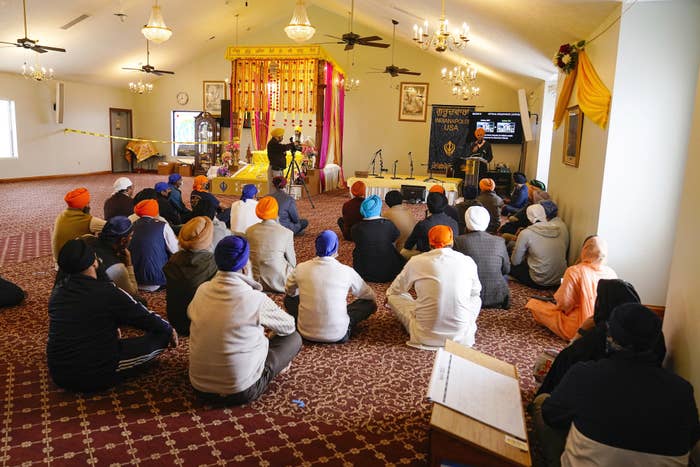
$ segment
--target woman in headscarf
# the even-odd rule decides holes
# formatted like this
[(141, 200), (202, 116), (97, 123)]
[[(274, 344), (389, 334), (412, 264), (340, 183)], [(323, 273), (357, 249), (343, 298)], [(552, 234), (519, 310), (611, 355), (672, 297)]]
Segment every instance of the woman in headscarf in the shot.
[(585, 320), (594, 314), (597, 287), (599, 279), (616, 279), (617, 275), (611, 268), (605, 265), (607, 254), (607, 245), (605, 241), (596, 236), (591, 236), (585, 240), (578, 263), (566, 269), (561, 285), (554, 295), (555, 304), (537, 299), (531, 299), (526, 305), (537, 322), (545, 326), (563, 339), (570, 340), (575, 336), (578, 329)]
[[(585, 332), (581, 338), (575, 340), (558, 354), (537, 393), (551, 393), (563, 378), (567, 371), (576, 363), (584, 361), (596, 361), (607, 357), (608, 353), (606, 349), (607, 322), (612, 312), (617, 306), (627, 303), (640, 303), (639, 295), (632, 284), (619, 279), (601, 279), (598, 283), (593, 320), (596, 326)], [(662, 334), (653, 350), (657, 364), (662, 364), (666, 351), (665, 342)]]
[(398, 228), (389, 220), (381, 217), (382, 201), (377, 195), (371, 195), (363, 201), (360, 208), (363, 220), (352, 227), (351, 232), (352, 240), (356, 243), (353, 252), (353, 267), (364, 280), (374, 282), (388, 282), (393, 280), (403, 268), (405, 261), (396, 249), (393, 243), (401, 236)]

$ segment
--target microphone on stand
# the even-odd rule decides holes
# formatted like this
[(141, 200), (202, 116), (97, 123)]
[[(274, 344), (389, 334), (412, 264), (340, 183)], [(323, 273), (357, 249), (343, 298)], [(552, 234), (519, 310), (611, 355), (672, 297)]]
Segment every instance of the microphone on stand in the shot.
[(398, 159), (394, 161), (393, 166), (393, 175), (391, 178), (395, 180), (397, 179), (401, 179), (401, 177), (397, 177), (396, 175), (397, 169), (397, 165), (399, 161)]
[(413, 163), (412, 152), (410, 151), (409, 150), (408, 154), (410, 162), (410, 172), (409, 177), (406, 178), (406, 180), (411, 180), (415, 179), (413, 176), (414, 167)]
[(378, 176), (375, 178), (384, 178), (383, 173), (384, 172), (388, 172), (388, 169), (385, 169), (383, 164), (382, 149), (378, 149), (377, 153), (379, 157), (380, 167), (380, 172)]

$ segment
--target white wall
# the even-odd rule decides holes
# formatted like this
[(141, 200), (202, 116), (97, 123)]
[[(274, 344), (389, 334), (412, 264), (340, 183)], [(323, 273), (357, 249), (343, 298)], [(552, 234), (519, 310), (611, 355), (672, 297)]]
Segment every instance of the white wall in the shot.
[[(598, 225), (598, 214), (601, 201), (601, 191), (605, 159), (606, 142), (611, 124), (605, 129), (601, 129), (588, 118), (584, 118), (580, 155), (580, 163), (578, 168), (564, 165), (562, 160), (565, 126), (565, 121), (553, 134), (552, 140), (548, 190), (559, 207), (559, 213), (568, 225), (571, 235), (569, 262), (573, 263), (578, 256), (582, 242), (587, 236), (596, 233)], [(615, 65), (618, 44), (619, 22), (586, 47), (587, 54), (601, 79), (614, 95), (615, 91), (613, 86), (617, 79)], [(604, 21), (599, 28), (588, 36), (593, 37), (619, 15), (619, 6), (617, 11)], [(568, 106), (577, 105), (576, 91), (575, 87)], [(561, 73), (559, 87), (563, 82), (564, 77)]]
[(674, 242), (674, 228), (678, 218), (680, 196), (688, 149), (700, 56), (700, 3), (685, 1), (672, 2), (638, 2), (622, 16), (603, 182), (598, 233), (608, 241), (610, 248), (609, 261), (619, 275), (634, 284), (640, 293), (643, 303), (661, 305), (665, 304), (671, 259), (669, 252)]
[(671, 264), (663, 330), (668, 350), (668, 362), (673, 370), (691, 382), (696, 389), (695, 394), (696, 400), (700, 406), (700, 350), (697, 345), (697, 337), (700, 333), (700, 303), (697, 298), (697, 293), (700, 288), (700, 276), (697, 271), (700, 264), (700, 246), (697, 239), (700, 231), (700, 217), (696, 214), (699, 200), (697, 182), (697, 175), (700, 171), (700, 74), (698, 76), (695, 94), (694, 115), (690, 140), (688, 146), (688, 162), (685, 168), (685, 181), (680, 191), (681, 195), (680, 211), (684, 214), (678, 217), (676, 228), (676, 235)]
[[(395, 159), (399, 159), (398, 171), (408, 173), (408, 150), (414, 153), (416, 173), (425, 173), (425, 168), (417, 164), (427, 162), (430, 122), (420, 123), (398, 121), (398, 91), (389, 87), (403, 81), (430, 82), (429, 104), (460, 104), (451, 95), (449, 87), (440, 80), (440, 68), (454, 66), (445, 60), (415, 47), (397, 42), (394, 64), (424, 73), (417, 77), (409, 76), (392, 79), (385, 73), (367, 73), (374, 68), (384, 69), (391, 61), (391, 50), (357, 46), (354, 55), (356, 66), (350, 70), (348, 58), (342, 46), (330, 44), (324, 47), (350, 76), (361, 80), (360, 88), (345, 96), (344, 171), (347, 176), (352, 176), (355, 170), (366, 170), (372, 155), (378, 148), (382, 147), (386, 167), (390, 168)], [(161, 78), (155, 81), (155, 90), (151, 95), (138, 97), (135, 105), (139, 118), (138, 134), (151, 139), (170, 139), (170, 112), (175, 109), (190, 110), (201, 110), (202, 80), (222, 80), (230, 75), (230, 63), (224, 59), (225, 49), (205, 52), (202, 57), (176, 70), (176, 76)], [(481, 96), (475, 103), (483, 106), (482, 111), (517, 111), (517, 92), (489, 79), (479, 78)], [(314, 41), (324, 41), (324, 33), (339, 34), (347, 30), (347, 18), (336, 15), (316, 6), (310, 6), (307, 11), (318, 28)], [(264, 33), (248, 33), (240, 35), (240, 45), (274, 44), (289, 43), (283, 31), (287, 18), (269, 26)], [(494, 162), (502, 162), (516, 169), (520, 154), (520, 145), (494, 145)], [(188, 92), (191, 100), (186, 106), (178, 106), (175, 97), (178, 91)], [(373, 34), (376, 32), (355, 26), (357, 34)], [(170, 153), (170, 148), (158, 147), (163, 153)], [(385, 41), (390, 41), (390, 36), (383, 35)]]
[(129, 90), (74, 82), (65, 82), (65, 101), (64, 124), (55, 124), (53, 109), (55, 98), (55, 81), (40, 83), (25, 79), (20, 75), (0, 73), (0, 98), (15, 100), (19, 158), (13, 159), (0, 158), (0, 178), (5, 179), (51, 175), (87, 173), (111, 170), (110, 139), (62, 133), (65, 127), (109, 134), (109, 107), (132, 108), (132, 98)]

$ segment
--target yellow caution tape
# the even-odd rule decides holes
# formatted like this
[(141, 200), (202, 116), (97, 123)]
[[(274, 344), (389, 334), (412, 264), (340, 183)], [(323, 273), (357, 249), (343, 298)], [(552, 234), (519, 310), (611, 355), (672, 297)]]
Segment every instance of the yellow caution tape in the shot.
[(233, 141), (222, 141), (190, 142), (170, 141), (123, 137), (110, 135), (94, 132), (67, 128), (63, 130), (65, 134), (73, 133), (91, 136), (103, 137), (113, 139), (130, 141), (169, 144), (191, 145), (200, 144), (227, 145)]

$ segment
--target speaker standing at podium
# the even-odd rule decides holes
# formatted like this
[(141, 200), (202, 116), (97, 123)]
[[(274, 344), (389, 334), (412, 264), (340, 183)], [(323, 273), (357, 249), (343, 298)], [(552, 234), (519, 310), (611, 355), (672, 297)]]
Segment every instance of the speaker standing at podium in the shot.
[[(470, 144), (470, 157), (475, 156), (483, 158), (489, 163), (492, 161), (493, 157), (491, 145), (489, 141), (484, 140), (485, 132), (484, 128), (477, 128), (474, 133), (476, 140)], [(488, 166), (486, 163), (480, 162), (479, 171), (479, 180), (486, 177), (486, 174), (488, 170)]]

